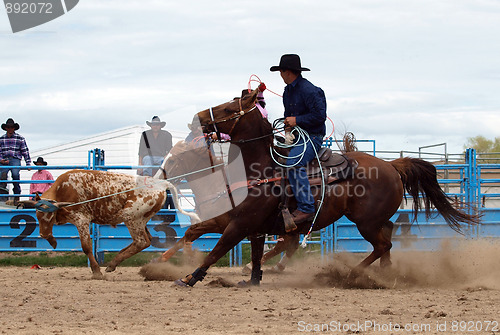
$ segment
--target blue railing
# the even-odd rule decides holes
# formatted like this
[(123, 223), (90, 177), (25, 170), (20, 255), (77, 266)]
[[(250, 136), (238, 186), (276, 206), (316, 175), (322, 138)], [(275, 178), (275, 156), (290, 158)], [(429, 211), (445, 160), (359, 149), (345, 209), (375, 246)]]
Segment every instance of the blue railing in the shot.
[[(422, 214), (418, 213), (416, 224), (412, 224), (410, 209), (401, 209), (391, 219), (395, 225), (393, 233), (393, 249), (398, 250), (436, 250), (444, 240), (460, 240), (464, 238), (500, 238), (500, 208), (485, 208), (480, 226), (467, 227), (465, 237), (454, 232), (439, 215), (427, 221)], [(500, 193), (484, 191), (487, 187), (500, 185), (500, 179), (487, 178), (487, 172), (500, 170), (500, 164), (477, 164), (475, 150), (469, 149), (466, 153), (466, 160), (464, 164), (436, 165), (439, 173), (449, 172), (454, 178), (438, 179), (444, 187), (454, 188), (454, 192), (448, 192), (448, 196), (457, 198), (479, 206), (484, 205), (484, 199), (499, 199)], [(16, 209), (12, 207), (0, 210), (0, 251), (46, 251), (53, 250), (46, 240), (40, 238), (34, 209)], [(371, 245), (360, 236), (355, 224), (343, 217), (334, 224), (320, 231), (316, 239), (309, 241), (309, 245), (318, 245), (322, 256), (331, 252), (347, 251), (352, 252), (366, 252), (371, 250)], [(190, 223), (188, 218), (174, 210), (162, 209), (147, 225), (153, 237), (152, 245), (144, 251), (156, 252), (163, 251), (171, 246), (183, 236)], [(125, 225), (121, 224), (114, 228), (92, 224), (91, 229), (95, 256), (101, 261), (105, 252), (119, 251), (132, 242), (131, 238)], [(32, 169), (64, 170), (75, 169), (122, 170), (132, 170), (144, 166), (108, 166), (104, 164), (104, 153), (97, 148), (89, 152), (89, 166), (66, 165), (37, 167), (32, 165)], [(72, 224), (54, 226), (54, 235), (58, 241), (57, 251), (81, 251), (81, 246), (77, 230)], [(217, 244), (220, 234), (207, 234), (194, 242), (194, 248), (203, 251), (210, 251)], [(245, 240), (230, 252), (231, 264), (241, 265), (242, 261), (242, 246), (249, 242)], [(32, 182), (27, 180), (21, 180), (23, 184)], [(29, 197), (29, 194), (24, 194), (23, 197)], [(275, 241), (266, 242), (272, 245)], [(28, 169), (25, 165), (20, 169)]]

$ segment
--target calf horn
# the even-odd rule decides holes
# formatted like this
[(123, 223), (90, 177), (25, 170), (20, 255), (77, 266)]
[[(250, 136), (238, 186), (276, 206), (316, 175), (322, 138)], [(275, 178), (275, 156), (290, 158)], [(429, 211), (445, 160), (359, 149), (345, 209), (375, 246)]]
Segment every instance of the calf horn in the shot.
[(37, 201), (31, 200), (21, 200), (23, 201), (19, 201), (19, 203), (18, 207), (25, 208), (35, 208)]

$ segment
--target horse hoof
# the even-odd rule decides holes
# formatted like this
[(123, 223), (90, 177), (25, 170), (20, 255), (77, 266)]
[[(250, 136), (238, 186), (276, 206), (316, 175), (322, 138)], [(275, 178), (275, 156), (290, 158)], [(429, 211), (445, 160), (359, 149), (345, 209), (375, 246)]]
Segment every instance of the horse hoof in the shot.
[(271, 269), (275, 272), (283, 272), (285, 270), (285, 266), (279, 263), (277, 264)]
[(173, 282), (174, 287), (175, 286), (182, 287), (189, 287), (189, 285), (180, 279), (178, 279)]
[(237, 283), (237, 287), (244, 288), (254, 286), (260, 286), (260, 281), (254, 281), (252, 280), (248, 281), (243, 280)]
[(243, 280), (237, 283), (237, 287), (244, 288), (251, 286), (250, 283), (250, 282)]
[(104, 280), (104, 276), (103, 274), (99, 272), (100, 273), (93, 273), (92, 278), (92, 279), (97, 280)]
[(106, 266), (105, 272), (111, 272), (115, 271), (116, 267), (108, 266), (107, 268)]
[(352, 269), (354, 270), (351, 270), (346, 279), (346, 283), (351, 284), (353, 284), (359, 277), (361, 273), (362, 272), (356, 269)]

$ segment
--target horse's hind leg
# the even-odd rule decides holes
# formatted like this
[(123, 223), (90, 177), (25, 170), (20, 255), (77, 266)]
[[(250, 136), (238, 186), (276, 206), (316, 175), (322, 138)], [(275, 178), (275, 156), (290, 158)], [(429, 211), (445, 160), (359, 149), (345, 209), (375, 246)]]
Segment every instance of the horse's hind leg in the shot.
[[(261, 261), (261, 265), (265, 264), (269, 260), (283, 252), (285, 252), (285, 254), (272, 270), (283, 271), (285, 268), (288, 261), (293, 255), (298, 248), (299, 242), (299, 234), (286, 234), (281, 236), (280, 236), (277, 242), (273, 248), (264, 254)], [(243, 274), (249, 274), (252, 268), (253, 262), (250, 262), (244, 266), (242, 270)]]
[[(260, 262), (261, 265), (265, 264), (269, 259), (271, 259), (285, 250), (286, 244), (286, 243), (282, 237), (280, 237), (280, 238), (273, 248), (264, 254), (261, 259)], [(245, 275), (250, 274), (253, 267), (253, 259), (251, 262), (247, 264), (243, 267), (242, 272)], [(253, 246), (252, 248), (252, 255), (253, 253)]]
[[(352, 270), (350, 277), (356, 276), (358, 274), (375, 261), (380, 258), (385, 254), (391, 250), (392, 244), (389, 237), (387, 238), (388, 226), (387, 222), (377, 225), (370, 226), (369, 224), (365, 225), (358, 225), (358, 229), (362, 236), (370, 243), (371, 243), (374, 249), (365, 259)], [(387, 228), (384, 229), (385, 225)], [(390, 254), (387, 255), (390, 257)]]
[[(390, 243), (391, 243), (393, 227), (393, 223), (392, 222), (388, 220), (384, 225), (382, 228), (382, 231), (385, 239)], [(391, 266), (392, 264), (390, 257), (390, 249), (383, 254), (382, 255), (380, 259), (380, 265), (382, 268), (386, 268)]]
[(272, 268), (277, 271), (284, 271), (285, 268), (288, 262), (297, 250), (299, 245), (299, 240), (300, 238), (298, 234), (286, 234), (288, 235), (284, 235), (284, 241), (285, 245), (284, 248), (285, 254), (276, 265), (276, 266)]

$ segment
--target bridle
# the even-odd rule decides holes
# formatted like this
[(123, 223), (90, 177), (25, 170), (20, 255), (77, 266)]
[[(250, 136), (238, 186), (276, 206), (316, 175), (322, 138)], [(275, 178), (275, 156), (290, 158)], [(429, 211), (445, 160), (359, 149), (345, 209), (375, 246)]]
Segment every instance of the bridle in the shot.
[(234, 112), (231, 116), (219, 120), (215, 120), (215, 119), (212, 106), (209, 110), (210, 117), (211, 119), (207, 125), (213, 125), (214, 129), (217, 134), (218, 138), (220, 138), (220, 132), (217, 127), (217, 124), (219, 124), (234, 120), (236, 120), (233, 124), (229, 132), (228, 133), (229, 136), (231, 136), (234, 129), (241, 117), (251, 112), (257, 108), (256, 104), (255, 103), (253, 107), (246, 111), (244, 111), (242, 107), (241, 98), (238, 99), (240, 110), (239, 112)]

